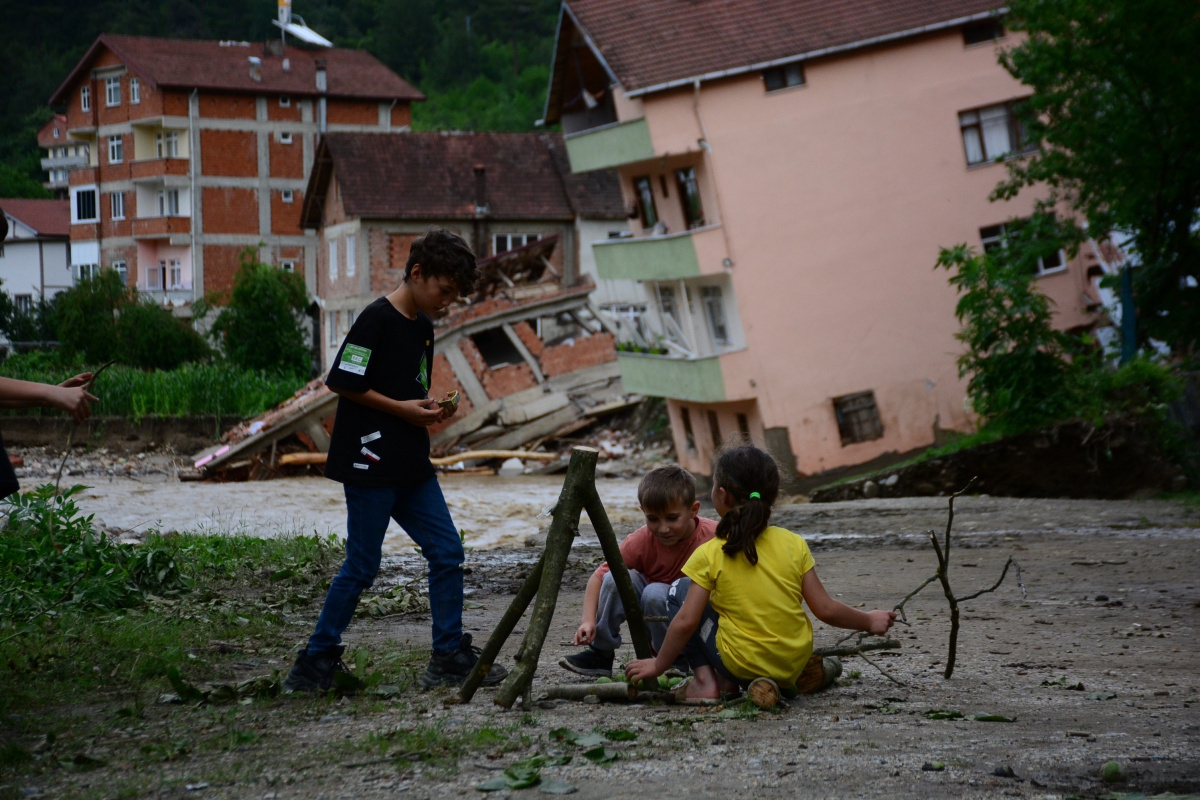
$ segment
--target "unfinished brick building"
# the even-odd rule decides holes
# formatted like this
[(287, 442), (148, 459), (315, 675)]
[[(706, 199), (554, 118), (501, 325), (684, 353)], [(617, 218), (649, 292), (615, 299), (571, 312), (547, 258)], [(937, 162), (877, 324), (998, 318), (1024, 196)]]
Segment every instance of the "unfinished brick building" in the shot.
[(326, 132), (407, 132), (411, 123), (410, 103), (425, 97), (367, 52), (335, 48), (312, 50), (284, 46), (276, 40), (265, 44), (162, 39), (101, 34), (49, 101), (66, 109), (65, 146), (86, 145), (86, 157), (67, 171), (71, 209), (71, 266), (77, 278), (110, 267), (145, 294), (182, 308), (209, 292), (228, 292), (244, 249), (257, 247), (259, 259), (304, 274), (311, 292), (316, 288), (316, 236), (306, 235), (299, 222), (306, 182), (320, 136)]

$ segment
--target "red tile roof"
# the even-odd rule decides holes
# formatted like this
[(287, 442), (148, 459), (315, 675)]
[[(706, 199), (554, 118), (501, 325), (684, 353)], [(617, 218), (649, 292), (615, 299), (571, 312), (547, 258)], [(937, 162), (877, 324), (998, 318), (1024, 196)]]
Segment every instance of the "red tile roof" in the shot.
[(0, 208), (8, 215), (35, 230), (39, 235), (69, 237), (70, 231), (70, 206), (68, 200), (39, 199), (0, 199)]
[[(53, 105), (59, 104), (103, 48), (109, 49), (123, 61), (132, 73), (157, 86), (305, 96), (317, 95), (316, 60), (325, 60), (327, 72), (327, 96), (378, 99), (423, 100), (425, 96), (366, 51), (339, 48), (309, 49), (287, 46), (282, 56), (268, 54), (263, 43), (225, 43), (207, 40), (184, 40), (101, 34), (49, 101)], [(250, 74), (250, 57), (261, 59), (261, 81), (255, 81)], [(283, 63), (289, 61), (289, 69), (284, 72)]]
[[(717, 72), (779, 60), (909, 32), (996, 10), (1003, 4), (993, 0), (638, 0), (571, 0), (566, 5), (598, 49), (611, 71), (626, 91), (634, 91)], [(555, 71), (571, 67), (567, 64), (558, 64)]]
[(347, 216), (374, 219), (472, 219), (476, 213), (476, 166), (484, 167), (486, 204), (491, 219), (572, 219), (579, 215), (594, 218), (623, 217), (623, 201), (615, 173), (607, 170), (581, 177), (571, 175), (560, 133), (503, 133), (426, 132), (422, 133), (332, 133), (323, 138), (305, 196), (303, 225), (315, 229), (321, 222), (321, 205), (332, 175), (336, 176)]
[[(37, 137), (38, 145), (45, 148), (65, 144), (67, 140), (67, 119), (65, 115), (57, 114), (45, 123), (38, 132)], [(54, 135), (54, 128), (58, 128), (58, 134), (57, 139)]]

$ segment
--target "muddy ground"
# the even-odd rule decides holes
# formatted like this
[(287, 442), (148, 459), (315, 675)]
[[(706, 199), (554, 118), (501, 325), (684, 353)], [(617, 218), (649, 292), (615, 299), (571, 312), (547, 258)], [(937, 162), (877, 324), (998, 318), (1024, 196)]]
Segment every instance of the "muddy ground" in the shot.
[[(895, 629), (903, 648), (874, 658), (900, 685), (859, 659), (848, 659), (842, 684), (773, 712), (642, 705), (540, 704), (528, 713), (498, 709), (486, 688), (467, 706), (443, 706), (450, 691), (421, 692), (406, 682), (394, 698), (278, 699), (213, 709), (154, 703), (167, 684), (147, 686), (141, 719), (117, 716), (133, 697), (66, 699), (56, 714), (98, 732), (82, 745), (107, 766), (88, 772), (48, 771), (21, 788), (24, 796), (296, 798), (483, 797), (473, 787), (532, 754), (571, 755), (570, 764), (544, 767), (541, 776), (571, 783), (578, 798), (881, 797), (1050, 798), (1108, 796), (1109, 791), (1200, 793), (1200, 677), (1196, 636), (1200, 618), (1200, 507), (1160, 501), (1048, 501), (968, 497), (958, 500), (951, 580), (961, 594), (992, 585), (1010, 554), (1021, 563), (1025, 597), (1011, 575), (996, 593), (965, 603), (954, 678), (943, 679), (949, 623), (945, 599), (935, 583), (906, 605), (911, 626)], [(909, 498), (781, 507), (776, 518), (810, 540), (825, 587), (851, 605), (889, 608), (934, 572), (935, 559), (923, 531), (946, 524), (944, 498)], [(467, 629), (484, 639), (537, 554), (534, 548), (474, 550), (469, 554)], [(576, 547), (535, 684), (535, 693), (573, 678), (557, 666), (578, 621), (582, 590), (599, 548)], [(353, 623), (346, 644), (378, 653), (399, 647), (415, 678), (427, 657), (428, 618), (407, 616)], [(637, 740), (607, 742), (620, 757), (606, 766), (588, 763), (578, 747), (553, 740), (552, 729), (633, 731)], [(226, 643), (230, 680), (289, 666), (288, 650)], [(421, 574), (418, 555), (391, 558), (379, 585), (393, 585)], [(171, 752), (170, 741), (221, 737), (232, 746)], [(1127, 779), (1111, 786), (1100, 781), (1101, 765), (1118, 760)], [(832, 644), (838, 634), (817, 623), (817, 645)], [(294, 619), (290, 629), (299, 643), (313, 620)], [(964, 719), (928, 719), (933, 710), (958, 711)], [(977, 714), (1003, 715), (1013, 722), (974, 721)], [(534, 797), (534, 789), (497, 792), (497, 796)], [(515, 637), (503, 650), (506, 661), (519, 644)]]

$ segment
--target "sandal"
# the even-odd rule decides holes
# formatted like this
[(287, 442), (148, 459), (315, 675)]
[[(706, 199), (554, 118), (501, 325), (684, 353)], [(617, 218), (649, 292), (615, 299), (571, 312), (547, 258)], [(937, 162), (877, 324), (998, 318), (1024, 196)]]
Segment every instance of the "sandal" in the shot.
[(720, 705), (724, 702), (719, 698), (689, 698), (686, 696), (687, 688), (693, 679), (689, 678), (676, 686), (671, 692), (672, 702), (677, 705), (696, 706), (715, 706)]

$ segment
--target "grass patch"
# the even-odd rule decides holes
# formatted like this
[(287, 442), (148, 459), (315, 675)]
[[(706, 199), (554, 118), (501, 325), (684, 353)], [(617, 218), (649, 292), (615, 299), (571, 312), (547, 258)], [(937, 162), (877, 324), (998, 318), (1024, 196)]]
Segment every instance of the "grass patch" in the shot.
[(481, 752), (497, 755), (528, 747), (533, 743), (531, 737), (517, 734), (520, 724), (504, 727), (486, 726), (474, 729), (451, 727), (443, 722), (369, 734), (360, 749), (391, 758), (399, 770), (409, 769), (419, 764), (446, 772), (455, 772), (459, 760), (470, 753)]
[(908, 467), (996, 441), (1007, 435), (999, 430), (985, 428), (970, 434), (962, 435), (943, 445), (929, 448), (912, 458), (892, 464), (885, 468), (867, 473), (857, 473), (845, 476), (812, 490), (816, 491), (868, 479), (876, 475), (888, 475)]

